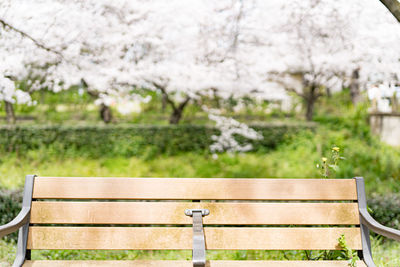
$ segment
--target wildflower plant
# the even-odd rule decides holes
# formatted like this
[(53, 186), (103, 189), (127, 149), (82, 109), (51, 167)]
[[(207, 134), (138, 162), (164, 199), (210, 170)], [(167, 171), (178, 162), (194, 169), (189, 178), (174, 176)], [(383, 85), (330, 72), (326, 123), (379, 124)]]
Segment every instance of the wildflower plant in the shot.
[[(348, 260), (350, 267), (356, 267), (356, 261), (360, 259), (357, 255), (357, 252), (348, 247), (345, 237), (346, 236), (342, 234), (338, 239), (339, 245), (342, 249), (339, 251), (322, 251), (317, 255), (316, 259), (333, 260)], [(332, 178), (332, 173), (337, 173), (339, 170), (339, 162), (346, 159), (340, 155), (340, 148), (337, 146), (333, 146), (331, 149), (331, 153), (330, 158), (324, 157), (321, 158), (321, 165), (317, 163), (317, 167), (320, 171), (323, 178)]]
[(317, 164), (317, 168), (320, 169), (321, 175), (325, 178), (330, 178), (333, 172), (334, 173), (335, 173), (339, 171), (339, 164), (340, 160), (345, 160), (345, 158), (341, 156), (340, 155), (340, 148), (337, 146), (333, 146), (331, 150), (331, 154), (330, 158), (324, 157), (321, 158), (321, 164)]
[(344, 234), (343, 234), (338, 238), (339, 246), (342, 248), (341, 253), (342, 255), (337, 258), (340, 259), (347, 259), (350, 267), (356, 267), (357, 265), (356, 261), (360, 259), (359, 258), (356, 251), (354, 251), (350, 248), (348, 246)]

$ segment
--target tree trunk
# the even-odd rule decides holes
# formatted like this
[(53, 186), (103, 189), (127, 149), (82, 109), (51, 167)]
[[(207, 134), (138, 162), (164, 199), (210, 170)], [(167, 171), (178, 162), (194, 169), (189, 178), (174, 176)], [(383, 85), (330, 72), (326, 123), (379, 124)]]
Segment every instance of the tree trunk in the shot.
[(176, 109), (174, 109), (173, 112), (170, 117), (169, 123), (172, 124), (178, 124), (180, 121), (182, 117), (183, 109), (182, 110)]
[(400, 21), (400, 2), (397, 0), (380, 0), (383, 5), (388, 9), (397, 20), (399, 23)]
[(312, 101), (308, 101), (307, 103), (306, 112), (306, 120), (308, 121), (312, 121), (313, 117), (314, 109), (314, 104), (316, 104)]
[(326, 96), (329, 98), (333, 97), (332, 96), (331, 88), (328, 86), (324, 89), (326, 89)]
[(392, 112), (396, 113), (400, 111), (399, 108), (399, 103), (396, 93), (392, 96)]
[(362, 101), (361, 100), (359, 84), (359, 70), (358, 68), (354, 70), (353, 71), (350, 86), (350, 93), (352, 104), (355, 105)]
[(217, 90), (216, 89), (212, 89), (213, 93), (213, 98), (215, 103), (215, 107), (218, 109), (220, 109), (221, 105), (220, 106), (220, 101), (219, 97), (217, 93)]
[(167, 105), (167, 98), (166, 94), (162, 94), (162, 112), (165, 112)]
[[(111, 122), (112, 120), (112, 112), (110, 108), (103, 103), (100, 105), (100, 109), (99, 113), (101, 120), (107, 124)], [(99, 93), (95, 91), (89, 90), (87, 90), (88, 94), (94, 99), (100, 98), (99, 97)], [(85, 84), (87, 83), (83, 80), (82, 82)], [(85, 86), (87, 87), (86, 84)]]
[(312, 121), (314, 113), (314, 109), (315, 103), (318, 97), (317, 93), (317, 88), (315, 85), (311, 85), (309, 88), (309, 90), (308, 94), (304, 99), (306, 106), (306, 120), (308, 121)]
[(16, 120), (13, 104), (7, 101), (4, 101), (5, 103), (6, 119), (8, 124), (15, 124)]
[(172, 108), (173, 108), (173, 112), (170, 117), (169, 123), (172, 124), (178, 124), (180, 121), (182, 117), (184, 109), (189, 102), (191, 98), (189, 97), (187, 97), (182, 103), (181, 102), (177, 108), (176, 106), (171, 104)]
[(162, 94), (162, 98), (163, 108), (164, 110), (164, 102), (166, 106), (168, 103), (171, 107), (173, 111), (170, 117), (169, 122), (171, 124), (178, 124), (182, 118), (183, 112), (184, 109), (191, 99), (191, 98), (187, 96), (186, 99), (177, 106), (173, 100), (171, 100), (164, 86), (161, 85), (154, 82), (152, 82), (154, 86), (160, 90)]
[(110, 107), (107, 106), (103, 104), (101, 104), (100, 112), (100, 116), (103, 121), (108, 124), (109, 123), (112, 121), (112, 112), (110, 108)]

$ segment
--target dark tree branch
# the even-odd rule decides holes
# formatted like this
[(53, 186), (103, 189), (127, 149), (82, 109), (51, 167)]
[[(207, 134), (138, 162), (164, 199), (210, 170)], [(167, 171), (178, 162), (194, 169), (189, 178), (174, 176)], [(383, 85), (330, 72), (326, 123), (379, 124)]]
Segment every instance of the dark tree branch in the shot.
[(380, 0), (380, 1), (391, 13), (397, 20), (399, 23), (400, 21), (400, 2), (397, 0)]
[(165, 88), (166, 87), (161, 84), (153, 81), (147, 81), (150, 83), (159, 90), (160, 90), (163, 96), (163, 100), (171, 106), (173, 111), (171, 115), (169, 120), (170, 124), (178, 124), (182, 117), (184, 109), (191, 99), (191, 97), (187, 96), (186, 97), (183, 101), (177, 105), (169, 96)]
[(191, 99), (188, 95), (183, 102), (179, 104), (178, 108), (179, 110), (183, 110), (186, 105), (188, 104)]
[(159, 89), (165, 98), (166, 102), (170, 104), (174, 111), (175, 110), (177, 109), (177, 108), (174, 102), (174, 101), (171, 100), (169, 96), (164, 87), (160, 84), (156, 82), (152, 81), (151, 83), (158, 89)]
[(38, 47), (52, 53), (56, 54), (62, 58), (63, 58), (63, 56), (60, 52), (48, 47), (44, 45), (33, 37), (27, 33), (13, 26), (7, 22), (0, 18), (0, 23), (4, 28), (8, 28), (18, 33), (22, 36), (29, 39), (30, 40)]
[(99, 92), (93, 90), (87, 89), (87, 93), (92, 97), (94, 98), (98, 98), (99, 96)]
[(191, 99), (188, 95), (185, 100), (179, 104), (179, 106), (175, 109), (174, 109), (172, 114), (171, 115), (170, 120), (170, 124), (178, 124), (182, 117), (185, 106), (188, 104)]
[(16, 120), (16, 118), (13, 105), (11, 102), (5, 101), (4, 100), (5, 105), (6, 117), (7, 123), (11, 124), (15, 124)]

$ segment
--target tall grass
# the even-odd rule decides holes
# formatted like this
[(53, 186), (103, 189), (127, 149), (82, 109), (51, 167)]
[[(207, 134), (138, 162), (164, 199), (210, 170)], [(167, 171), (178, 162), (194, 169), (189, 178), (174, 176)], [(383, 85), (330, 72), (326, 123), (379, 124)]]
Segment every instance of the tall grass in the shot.
[(366, 140), (358, 139), (346, 134), (346, 131), (333, 131), (321, 126), (316, 132), (304, 131), (291, 140), (287, 140), (275, 149), (264, 153), (260, 151), (256, 153), (240, 154), (221, 154), (216, 160), (208, 153), (184, 153), (176, 155), (154, 155), (150, 157), (103, 157), (95, 160), (89, 157), (79, 157), (72, 154), (65, 155), (49, 151), (44, 149), (31, 151), (23, 155), (9, 154), (0, 157), (0, 185), (7, 188), (14, 188), (22, 186), (25, 174), (37, 174), (43, 176), (95, 176), (150, 177), (196, 177), (273, 178), (289, 178), (322, 177), (316, 166), (321, 163), (321, 158), (329, 156), (333, 145), (341, 147), (341, 154), (347, 159), (340, 161), (340, 167), (334, 175), (347, 178), (358, 176), (365, 176), (367, 192), (383, 194), (400, 191), (400, 150), (393, 148), (381, 143), (374, 139)]

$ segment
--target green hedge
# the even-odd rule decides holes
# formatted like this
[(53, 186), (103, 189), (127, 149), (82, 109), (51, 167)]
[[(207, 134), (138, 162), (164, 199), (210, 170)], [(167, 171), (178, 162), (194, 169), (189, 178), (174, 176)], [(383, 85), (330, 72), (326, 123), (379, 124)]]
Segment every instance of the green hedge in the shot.
[(368, 206), (370, 209), (374, 218), (383, 225), (397, 229), (400, 229), (400, 193), (395, 194), (380, 195), (376, 195), (371, 198), (368, 202)]
[[(123, 125), (106, 125), (104, 126), (32, 126), (0, 127), (0, 151), (5, 152), (16, 152), (20, 154), (30, 150), (46, 148), (56, 153), (76, 153), (93, 157), (110, 156), (134, 156), (163, 153), (174, 154), (181, 152), (196, 151), (206, 151), (212, 142), (211, 135), (219, 134), (218, 130), (212, 127), (197, 125), (157, 126)], [(287, 137), (303, 129), (310, 129), (314, 127), (313, 125), (300, 124), (295, 125), (291, 124), (271, 124), (267, 125), (263, 125), (251, 126), (265, 137), (263, 140), (252, 142), (255, 150), (259, 150), (267, 148), (273, 148)]]
[[(10, 190), (0, 189), (0, 225), (3, 225), (9, 222), (14, 218), (16, 217), (19, 212), (21, 208), (22, 200), (22, 191), (20, 190)], [(6, 240), (12, 240), (16, 241), (18, 233), (17, 232), (10, 234), (3, 238)]]

